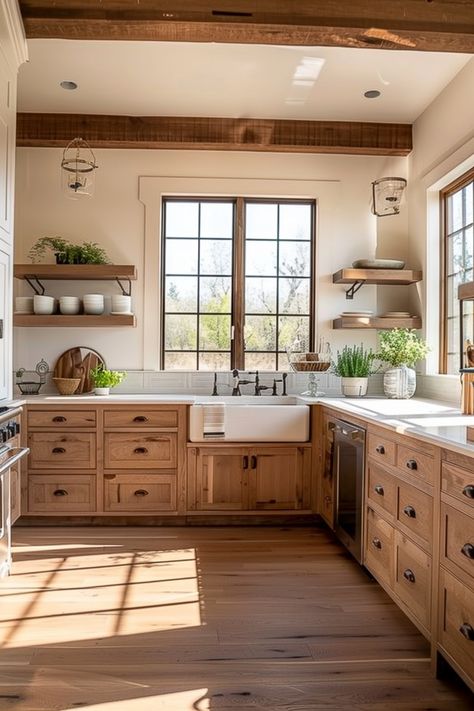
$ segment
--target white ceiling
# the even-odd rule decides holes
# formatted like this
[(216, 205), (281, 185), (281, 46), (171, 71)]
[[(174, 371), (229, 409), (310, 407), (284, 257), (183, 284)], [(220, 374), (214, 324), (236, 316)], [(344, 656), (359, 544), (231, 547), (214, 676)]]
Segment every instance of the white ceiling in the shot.
[[(413, 122), (469, 60), (471, 55), (362, 49), (158, 42), (84, 41), (45, 40), (29, 40), (30, 61), (20, 69), (18, 111), (143, 115), (245, 117), (263, 118)], [(74, 80), (80, 87), (75, 91), (66, 91), (58, 86), (61, 80)], [(363, 98), (364, 91), (377, 89), (383, 93), (378, 99)]]

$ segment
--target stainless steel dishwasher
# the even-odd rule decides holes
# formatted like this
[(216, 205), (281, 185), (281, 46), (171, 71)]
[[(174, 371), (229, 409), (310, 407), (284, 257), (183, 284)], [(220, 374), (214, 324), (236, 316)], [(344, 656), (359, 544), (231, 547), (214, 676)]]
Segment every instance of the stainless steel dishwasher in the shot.
[(332, 463), (332, 471), (335, 488), (334, 528), (336, 535), (358, 562), (362, 562), (363, 503), (365, 456), (365, 443), (366, 433), (364, 429), (338, 419), (334, 419), (327, 424), (334, 434)]

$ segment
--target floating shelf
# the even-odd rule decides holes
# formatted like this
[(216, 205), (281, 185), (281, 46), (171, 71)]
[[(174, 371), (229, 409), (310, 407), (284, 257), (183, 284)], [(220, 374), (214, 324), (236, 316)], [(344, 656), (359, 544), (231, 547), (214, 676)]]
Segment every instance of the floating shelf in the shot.
[(84, 327), (117, 327), (128, 326), (135, 327), (136, 323), (135, 315), (131, 314), (117, 315), (66, 315), (58, 314), (56, 315), (14, 314), (13, 322), (16, 327), (73, 327), (77, 328)]
[(474, 282), (467, 282), (459, 285), (458, 290), (458, 299), (461, 301), (467, 301), (474, 300)]
[(420, 329), (422, 325), (421, 317), (401, 318), (363, 317), (347, 316), (336, 318), (333, 322), (333, 329), (376, 329), (380, 330), (396, 328)]
[(18, 264), (14, 266), (14, 277), (21, 279), (67, 280), (111, 280), (122, 279), (137, 280), (137, 271), (134, 265), (95, 264), (87, 265), (63, 264), (65, 265), (49, 264)]
[(333, 283), (338, 284), (351, 284), (355, 282), (364, 282), (365, 284), (392, 285), (406, 285), (415, 283), (421, 281), (422, 277), (422, 272), (418, 270), (413, 270), (405, 269), (401, 270), (389, 269), (361, 269), (348, 268), (340, 270), (333, 275)]

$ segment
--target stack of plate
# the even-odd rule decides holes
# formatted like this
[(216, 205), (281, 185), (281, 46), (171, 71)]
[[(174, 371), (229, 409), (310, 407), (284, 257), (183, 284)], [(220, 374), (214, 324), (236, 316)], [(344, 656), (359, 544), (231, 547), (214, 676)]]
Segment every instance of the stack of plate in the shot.
[(389, 311), (382, 315), (381, 318), (390, 318), (394, 319), (401, 318), (410, 318), (411, 316), (410, 312), (402, 311)]
[(341, 317), (363, 317), (367, 318), (373, 316), (373, 311), (369, 310), (360, 310), (358, 311), (345, 311), (341, 313)]

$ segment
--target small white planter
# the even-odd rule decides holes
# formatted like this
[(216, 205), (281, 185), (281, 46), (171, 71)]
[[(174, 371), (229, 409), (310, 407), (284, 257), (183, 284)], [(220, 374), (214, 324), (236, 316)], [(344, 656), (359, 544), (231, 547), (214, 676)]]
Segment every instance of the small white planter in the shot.
[(341, 386), (342, 392), (345, 397), (362, 397), (367, 394), (368, 386), (368, 378), (343, 377), (341, 380)]
[(384, 373), (383, 384), (385, 394), (387, 398), (394, 399), (409, 399), (415, 394), (416, 388), (416, 371), (404, 365), (397, 368), (391, 368)]
[(110, 388), (108, 387), (95, 387), (94, 390), (95, 395), (101, 396), (105, 396), (110, 394)]

